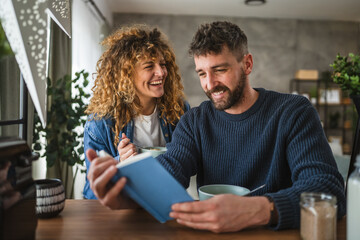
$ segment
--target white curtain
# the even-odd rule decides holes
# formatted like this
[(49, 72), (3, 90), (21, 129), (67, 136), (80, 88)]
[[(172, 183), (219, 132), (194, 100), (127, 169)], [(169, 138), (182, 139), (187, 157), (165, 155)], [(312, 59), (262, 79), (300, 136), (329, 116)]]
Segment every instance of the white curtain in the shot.
[(82, 0), (73, 0), (72, 11), (72, 69), (73, 73), (80, 71), (84, 69), (91, 74), (95, 72), (96, 68), (96, 64), (102, 52), (102, 49), (100, 43), (104, 37), (103, 28), (104, 22), (91, 10), (91, 6)]
[[(102, 48), (100, 43), (106, 34), (105, 22), (97, 15), (91, 7), (91, 4), (87, 3), (82, 0), (73, 0), (72, 5), (72, 76), (83, 69), (90, 74), (90, 85), (84, 90), (90, 94), (94, 79), (91, 77), (96, 71), (96, 64), (102, 53)], [(82, 192), (85, 181), (85, 174), (78, 172), (75, 183), (74, 192), (74, 198), (78, 199), (82, 198)], [(76, 129), (79, 131), (83, 131), (83, 129)]]

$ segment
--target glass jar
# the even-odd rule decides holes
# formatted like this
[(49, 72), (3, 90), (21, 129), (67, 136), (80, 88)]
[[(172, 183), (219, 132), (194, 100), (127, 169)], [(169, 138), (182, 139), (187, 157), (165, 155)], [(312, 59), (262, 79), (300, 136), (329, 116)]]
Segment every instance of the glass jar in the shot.
[(336, 201), (336, 197), (329, 194), (319, 193), (305, 192), (301, 194), (300, 201), (301, 214), (300, 231), (301, 239), (306, 240), (335, 240), (336, 238), (337, 209)]

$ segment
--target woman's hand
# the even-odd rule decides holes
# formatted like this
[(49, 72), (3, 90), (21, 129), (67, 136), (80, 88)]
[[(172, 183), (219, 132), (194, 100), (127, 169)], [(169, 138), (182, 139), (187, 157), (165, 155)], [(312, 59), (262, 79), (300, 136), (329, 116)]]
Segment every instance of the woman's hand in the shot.
[(131, 157), (137, 154), (137, 150), (135, 145), (132, 143), (131, 143), (129, 138), (123, 133), (122, 134), (122, 139), (118, 145), (118, 147), (117, 147), (120, 157), (120, 161), (123, 161), (130, 157)]

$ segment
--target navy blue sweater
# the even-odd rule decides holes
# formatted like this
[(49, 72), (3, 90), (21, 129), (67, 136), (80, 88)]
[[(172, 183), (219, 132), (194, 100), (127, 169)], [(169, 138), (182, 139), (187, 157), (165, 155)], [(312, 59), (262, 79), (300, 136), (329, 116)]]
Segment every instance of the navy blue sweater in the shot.
[(338, 217), (344, 216), (345, 212), (344, 180), (338, 170), (332, 153), (322, 128), (318, 114), (315, 109), (307, 99), (301, 96), (277, 93), (263, 89), (256, 89), (259, 93), (259, 98), (252, 107), (242, 114), (235, 115), (216, 110), (210, 101), (203, 102), (200, 106), (192, 109), (182, 117), (174, 132), (172, 142), (167, 144), (168, 152), (157, 158), (175, 177), (184, 187), (188, 187), (190, 176), (197, 174), (197, 187), (208, 184), (234, 184), (252, 189), (266, 183), (266, 187), (256, 193), (256, 195), (268, 195), (272, 197), (279, 214), (279, 221), (275, 229), (299, 228), (300, 214), (299, 200), (301, 192), (321, 192), (333, 194), (337, 197), (338, 205)]

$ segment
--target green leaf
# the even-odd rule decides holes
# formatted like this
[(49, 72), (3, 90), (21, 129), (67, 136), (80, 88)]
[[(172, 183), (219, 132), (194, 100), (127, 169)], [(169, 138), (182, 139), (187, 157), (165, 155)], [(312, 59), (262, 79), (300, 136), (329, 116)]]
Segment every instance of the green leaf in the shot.
[[(75, 78), (71, 79), (70, 75), (65, 75), (64, 77), (54, 81), (48, 78), (48, 87), (47, 91), (48, 95), (48, 102), (52, 105), (47, 113), (47, 125), (45, 129), (43, 129), (39, 118), (36, 113), (34, 117), (34, 126), (33, 149), (37, 151), (45, 149), (44, 157), (46, 157), (47, 165), (49, 167), (53, 166), (58, 161), (64, 161), (73, 166), (76, 162), (84, 167), (84, 153), (82, 145), (83, 133), (77, 133), (73, 130), (78, 126), (82, 126), (86, 121), (86, 117), (83, 111), (87, 108), (85, 102), (91, 96), (82, 89), (90, 83), (86, 78), (90, 75), (83, 70), (80, 72), (75, 73)], [(43, 136), (46, 140), (45, 144), (39, 139)], [(73, 89), (76, 94), (72, 98), (72, 93)]]
[(46, 156), (47, 165), (48, 167), (52, 167), (54, 164), (57, 158), (57, 152), (52, 152), (54, 153), (47, 153)]
[(78, 152), (80, 155), (84, 154), (84, 150), (81, 146), (78, 150)]
[(340, 54), (337, 54), (336, 58), (333, 64), (330, 64), (330, 66), (334, 71), (332, 75), (333, 81), (338, 84), (339, 84), (341, 89), (350, 91), (350, 95), (360, 95), (360, 89), (359, 91), (360, 85), (359, 81), (360, 75), (360, 56), (353, 53), (349, 53), (348, 56), (340, 56)]
[(76, 160), (72, 157), (70, 158), (69, 158), (67, 162), (70, 166), (74, 166), (76, 162)]
[(34, 150), (39, 151), (42, 149), (41, 144), (37, 143), (35, 143), (33, 147)]

